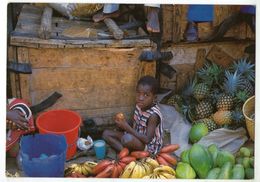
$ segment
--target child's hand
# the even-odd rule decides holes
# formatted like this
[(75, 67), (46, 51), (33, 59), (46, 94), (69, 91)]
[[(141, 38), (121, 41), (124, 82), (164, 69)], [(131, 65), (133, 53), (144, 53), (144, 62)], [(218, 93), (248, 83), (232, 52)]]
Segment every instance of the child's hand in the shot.
[(17, 125), (17, 127), (23, 130), (24, 130), (28, 129), (28, 125), (27, 121), (24, 116), (24, 114), (17, 110), (11, 110), (13, 111), (8, 111), (7, 114), (7, 119), (10, 120)]

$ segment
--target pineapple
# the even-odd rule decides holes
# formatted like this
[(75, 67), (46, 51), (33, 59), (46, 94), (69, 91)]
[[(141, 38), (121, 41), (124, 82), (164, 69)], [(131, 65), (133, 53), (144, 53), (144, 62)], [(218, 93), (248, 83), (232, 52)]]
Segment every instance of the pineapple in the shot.
[(233, 74), (228, 71), (225, 71), (225, 76), (223, 88), (225, 93), (217, 100), (217, 109), (223, 111), (227, 110), (231, 110), (233, 106), (234, 102), (234, 96), (238, 91), (238, 90), (241, 86), (241, 76), (236, 72)]
[(213, 119), (218, 126), (228, 125), (231, 124), (232, 120), (232, 115), (231, 111), (217, 111), (217, 112), (213, 114)]
[(205, 101), (201, 101), (198, 105), (195, 106), (196, 119), (201, 119), (206, 118), (212, 115), (214, 111), (213, 111), (214, 109), (211, 103), (207, 101), (203, 100)]
[(200, 119), (194, 122), (197, 123), (204, 123), (207, 127), (209, 131), (212, 131), (218, 128), (218, 126), (214, 121), (213, 119), (207, 118), (203, 118), (205, 119)]
[(254, 69), (255, 65), (250, 63), (250, 61), (247, 62), (247, 58), (243, 58), (235, 62), (234, 63), (231, 67), (231, 68), (235, 73), (237, 70), (237, 73), (242, 75), (244, 77), (250, 81), (254, 82), (255, 80), (255, 71)]
[(196, 85), (194, 89), (193, 95), (198, 101), (204, 99), (208, 96), (210, 88), (209, 90), (209, 86), (208, 88), (207, 84), (204, 83), (200, 83)]
[(245, 124), (245, 118), (243, 114), (241, 109), (237, 109), (231, 112), (232, 120), (232, 126), (236, 129), (240, 127), (243, 127)]
[(181, 108), (179, 107), (183, 104), (182, 97), (179, 95), (176, 94), (172, 96), (167, 100), (166, 104), (170, 105), (174, 107), (175, 107), (175, 109), (179, 112), (181, 112)]
[(254, 87), (249, 80), (245, 79), (244, 79), (241, 85), (241, 90), (247, 91), (246, 92), (250, 95), (248, 96), (253, 96), (255, 91), (255, 88)]

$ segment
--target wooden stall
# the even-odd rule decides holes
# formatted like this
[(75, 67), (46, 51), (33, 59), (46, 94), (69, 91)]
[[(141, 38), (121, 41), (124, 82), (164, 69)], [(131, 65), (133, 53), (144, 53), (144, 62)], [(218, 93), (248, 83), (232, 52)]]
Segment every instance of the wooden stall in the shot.
[[(117, 112), (121, 111), (129, 115), (133, 111), (135, 100), (135, 87), (138, 80), (142, 75), (155, 75), (156, 69), (156, 65), (154, 61), (150, 62), (144, 62), (137, 59), (143, 50), (150, 50), (155, 48), (155, 44), (151, 42), (148, 38), (128, 39), (116, 40), (107, 32), (102, 31), (107, 29), (103, 23), (95, 24), (85, 21), (73, 21), (60, 17), (52, 17), (52, 28), (49, 39), (39, 38), (39, 31), (41, 24), (41, 18), (43, 14), (43, 9), (29, 5), (25, 5), (20, 14), (17, 25), (10, 38), (10, 45), (8, 49), (8, 59), (16, 61), (20, 63), (30, 63), (32, 68), (32, 74), (21, 74), (11, 73), (10, 77), (11, 81), (12, 95), (27, 100), (33, 105), (37, 104), (46, 98), (55, 91), (61, 93), (62, 97), (51, 107), (47, 109), (70, 109), (79, 112), (83, 118), (88, 117), (96, 118), (97, 124), (109, 124), (113, 115)], [(64, 31), (74, 26), (79, 26), (96, 30), (98, 36), (93, 38), (89, 37), (69, 38), (64, 36)], [(107, 38), (99, 38), (98, 35), (108, 34)]]

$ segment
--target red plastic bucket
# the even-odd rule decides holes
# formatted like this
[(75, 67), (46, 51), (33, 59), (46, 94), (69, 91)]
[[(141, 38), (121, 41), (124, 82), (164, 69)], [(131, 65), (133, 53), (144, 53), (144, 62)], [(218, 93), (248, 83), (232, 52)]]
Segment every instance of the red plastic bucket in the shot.
[(52, 134), (62, 134), (65, 136), (67, 145), (68, 145), (66, 156), (67, 160), (74, 156), (76, 152), (77, 147), (76, 143), (78, 139), (79, 133), (79, 129), (81, 122), (81, 118), (79, 114), (75, 112), (68, 110), (52, 110), (43, 113), (38, 116), (36, 120), (36, 125), (39, 129), (39, 133), (43, 134), (47, 133)]

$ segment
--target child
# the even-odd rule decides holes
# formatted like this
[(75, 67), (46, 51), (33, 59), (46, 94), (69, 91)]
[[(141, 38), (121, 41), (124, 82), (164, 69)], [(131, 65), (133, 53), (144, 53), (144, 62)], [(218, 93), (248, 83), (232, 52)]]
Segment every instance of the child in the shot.
[(129, 149), (130, 151), (139, 150), (139, 151), (146, 150), (153, 154), (155, 154), (160, 151), (163, 143), (163, 135), (162, 116), (158, 106), (155, 101), (156, 99), (156, 94), (158, 90), (158, 84), (157, 80), (153, 77), (149, 76), (143, 76), (138, 82), (136, 89), (136, 105), (133, 118), (133, 121), (128, 123), (125, 119), (122, 121), (115, 120), (117, 126), (124, 131), (105, 130), (103, 134), (104, 140), (110, 145), (118, 152), (125, 147)]

